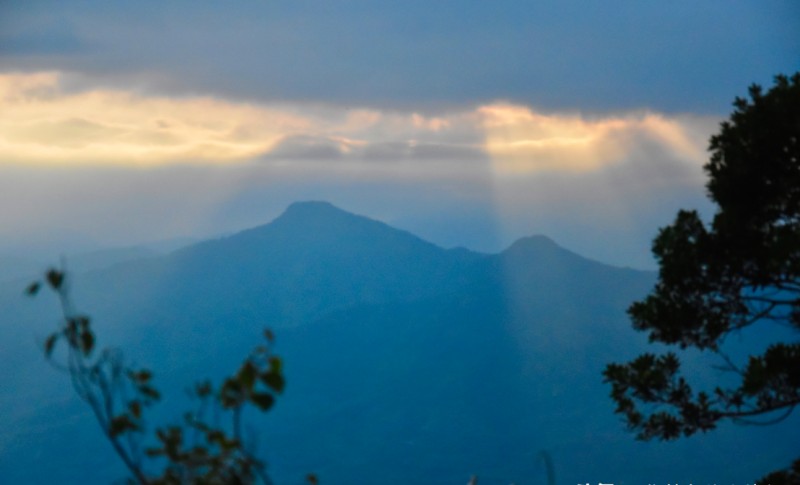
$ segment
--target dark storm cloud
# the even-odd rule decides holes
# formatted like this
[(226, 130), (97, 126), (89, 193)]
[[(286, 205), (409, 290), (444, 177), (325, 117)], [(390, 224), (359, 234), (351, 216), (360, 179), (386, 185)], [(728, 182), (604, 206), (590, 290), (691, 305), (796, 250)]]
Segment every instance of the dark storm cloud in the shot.
[(768, 83), (773, 74), (800, 69), (800, 6), (792, 1), (706, 3), (702, 2), (531, 2), (523, 0), (487, 2), (358, 1), (336, 2), (316, 1), (223, 4), (190, 2), (146, 2), (112, 3), (98, 1), (5, 3), (0, 8), (5, 41), (0, 54), (4, 69), (62, 69), (90, 75), (110, 83), (136, 82), (157, 90), (176, 93), (203, 92), (246, 99), (319, 100), (343, 104), (420, 107), (481, 102), (501, 98), (549, 109), (574, 108), (603, 111), (645, 107), (669, 111), (727, 112), (730, 100), (752, 82)]

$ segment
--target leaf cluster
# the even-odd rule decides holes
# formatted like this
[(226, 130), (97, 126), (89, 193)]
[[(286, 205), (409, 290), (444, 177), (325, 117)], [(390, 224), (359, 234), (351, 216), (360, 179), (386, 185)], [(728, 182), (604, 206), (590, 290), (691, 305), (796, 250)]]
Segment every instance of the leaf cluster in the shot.
[[(146, 410), (161, 400), (161, 394), (153, 383), (153, 374), (150, 370), (136, 368), (126, 363), (121, 353), (112, 349), (95, 350), (96, 339), (89, 316), (75, 313), (68, 295), (67, 276), (62, 270), (50, 269), (42, 280), (30, 284), (25, 292), (32, 297), (47, 286), (58, 295), (62, 307), (63, 319), (58, 329), (44, 340), (44, 354), (51, 363), (68, 374), (78, 396), (89, 405), (99, 425), (117, 454), (131, 473), (133, 483), (152, 485), (193, 484), (197, 485), (271, 483), (265, 471), (265, 463), (254, 455), (252, 444), (243, 439), (242, 415), (249, 406), (259, 412), (267, 412), (285, 387), (282, 360), (270, 350), (275, 338), (270, 330), (264, 331), (265, 343), (256, 347), (236, 372), (216, 388), (209, 380), (196, 384), (191, 393), (197, 405), (196, 409), (185, 413), (181, 423), (154, 429), (155, 445), (145, 446), (147, 435)], [(56, 349), (63, 342), (63, 359), (57, 358)]]

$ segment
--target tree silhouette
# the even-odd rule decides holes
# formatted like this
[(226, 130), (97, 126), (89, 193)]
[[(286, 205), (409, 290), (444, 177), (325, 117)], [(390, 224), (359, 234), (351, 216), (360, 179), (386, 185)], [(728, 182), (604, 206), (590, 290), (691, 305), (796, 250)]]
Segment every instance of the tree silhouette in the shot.
[[(272, 332), (264, 331), (265, 344), (256, 347), (233, 376), (229, 377), (217, 388), (207, 381), (196, 384), (192, 392), (198, 407), (184, 414), (182, 423), (155, 429), (155, 443), (146, 448), (146, 410), (160, 400), (160, 392), (153, 386), (153, 373), (146, 369), (133, 368), (126, 364), (121, 351), (109, 349), (98, 350), (90, 318), (75, 311), (69, 298), (67, 280), (64, 271), (50, 269), (43, 280), (32, 283), (26, 290), (30, 296), (36, 295), (44, 285), (55, 291), (60, 300), (63, 316), (61, 326), (45, 339), (44, 354), (55, 366), (68, 374), (75, 392), (91, 409), (104, 434), (131, 474), (130, 482), (149, 485), (186, 484), (198, 485), (272, 483), (265, 471), (265, 464), (254, 455), (252, 448), (242, 437), (242, 416), (247, 406), (262, 412), (269, 410), (275, 402), (275, 396), (283, 391), (285, 383), (280, 358), (273, 354), (269, 347), (273, 342)], [(316, 477), (309, 475), (306, 479), (311, 483), (317, 483)]]
[[(708, 196), (719, 206), (711, 224), (706, 225), (695, 211), (680, 211), (673, 224), (661, 229), (653, 244), (653, 252), (659, 262), (659, 279), (651, 294), (628, 309), (635, 329), (648, 332), (650, 341), (710, 351), (719, 354), (726, 369), (738, 374), (738, 386), (695, 392), (680, 372), (680, 359), (672, 352), (659, 356), (647, 353), (626, 364), (609, 364), (603, 373), (619, 412), (639, 438), (670, 440), (715, 428), (719, 421), (771, 423), (787, 417), (800, 402), (800, 344), (796, 341), (771, 344), (763, 354), (750, 356), (746, 364), (740, 365), (721, 348), (727, 336), (749, 326), (781, 325), (800, 331), (800, 72), (791, 77), (777, 76), (773, 87), (765, 93), (755, 84), (749, 90), (749, 99), (736, 98), (733, 113), (710, 142), (711, 159), (704, 167), (710, 178), (707, 184)], [(764, 477), (764, 483), (800, 483), (800, 458), (790, 468)]]

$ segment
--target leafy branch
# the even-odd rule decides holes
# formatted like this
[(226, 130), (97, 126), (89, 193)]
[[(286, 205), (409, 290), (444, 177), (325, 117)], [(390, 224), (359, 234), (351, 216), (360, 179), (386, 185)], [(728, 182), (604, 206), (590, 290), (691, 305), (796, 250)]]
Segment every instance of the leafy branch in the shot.
[[(58, 329), (46, 337), (43, 350), (46, 358), (57, 368), (68, 374), (74, 391), (90, 408), (100, 428), (131, 475), (131, 482), (143, 485), (192, 484), (198, 485), (272, 483), (266, 472), (266, 466), (243, 438), (241, 417), (249, 406), (264, 413), (273, 406), (277, 395), (283, 392), (285, 385), (281, 359), (272, 353), (270, 347), (274, 342), (274, 335), (268, 329), (264, 333), (265, 343), (256, 347), (244, 361), (236, 372), (216, 387), (209, 381), (196, 384), (191, 392), (198, 404), (197, 409), (184, 413), (182, 423), (154, 429), (156, 445), (147, 447), (143, 446), (147, 433), (146, 411), (161, 399), (161, 394), (153, 384), (153, 374), (150, 370), (129, 366), (119, 350), (96, 348), (96, 338), (89, 316), (75, 312), (69, 296), (67, 275), (63, 271), (49, 269), (42, 280), (31, 283), (26, 290), (27, 295), (34, 296), (45, 286), (58, 295), (63, 317)], [(309, 482), (316, 483), (316, 476), (308, 475)]]
[[(722, 123), (719, 132), (710, 139), (711, 158), (704, 168), (709, 177), (707, 194), (719, 208), (710, 224), (705, 224), (696, 211), (680, 211), (671, 225), (660, 229), (652, 248), (659, 265), (659, 279), (651, 294), (628, 309), (635, 330), (649, 332), (649, 341), (712, 352), (720, 356), (725, 364), (719, 369), (737, 374), (740, 382), (731, 388), (716, 387), (712, 392), (695, 392), (680, 372), (680, 360), (673, 352), (660, 356), (648, 353), (626, 364), (610, 363), (603, 373), (606, 382), (611, 384), (611, 396), (629, 428), (637, 432), (637, 438), (669, 440), (711, 430), (724, 418), (742, 424), (773, 424), (787, 418), (800, 403), (800, 343), (796, 339), (771, 345), (760, 355), (752, 355), (741, 368), (721, 350), (727, 337), (749, 326), (774, 324), (800, 332), (800, 74), (775, 77), (775, 85), (766, 93), (756, 84), (749, 89), (750, 99), (736, 98), (730, 119)], [(763, 483), (800, 483), (800, 459), (788, 469), (771, 474)]]

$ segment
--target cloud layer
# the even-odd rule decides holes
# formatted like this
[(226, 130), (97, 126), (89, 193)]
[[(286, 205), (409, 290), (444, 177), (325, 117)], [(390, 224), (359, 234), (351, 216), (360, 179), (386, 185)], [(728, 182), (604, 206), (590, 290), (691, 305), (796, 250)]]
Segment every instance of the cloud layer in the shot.
[(498, 175), (545, 172), (584, 172), (597, 170), (627, 160), (645, 144), (655, 144), (675, 158), (700, 163), (704, 158), (704, 136), (697, 137), (698, 127), (707, 135), (716, 120), (635, 112), (615, 116), (587, 117), (572, 113), (540, 113), (529, 107), (504, 102), (433, 114), (301, 104), (250, 104), (204, 96), (182, 97), (153, 96), (130, 90), (89, 89), (69, 90), (69, 76), (54, 71), (35, 74), (0, 74), (0, 158), (4, 163), (57, 165), (146, 166), (207, 163), (232, 163), (258, 159), (266, 163), (301, 164), (305, 162), (324, 162), (328, 169), (366, 168), (397, 170), (404, 164), (411, 170), (424, 170), (445, 162), (457, 167), (481, 162)]
[(0, 122), (0, 156), (7, 161), (23, 163), (104, 164), (145, 165), (161, 163), (219, 161), (252, 157), (264, 152), (277, 142), (284, 133), (306, 128), (308, 120), (291, 114), (203, 97), (187, 99), (145, 96), (132, 92), (97, 89), (70, 93), (62, 88), (63, 75), (53, 72), (31, 74), (9, 74), (0, 76), (0, 101), (4, 115)]
[[(485, 145), (499, 172), (512, 174), (551, 171), (587, 172), (600, 169), (626, 160), (645, 143), (656, 143), (677, 159), (702, 163), (705, 154), (704, 146), (698, 144), (695, 136), (690, 134), (685, 119), (644, 112), (592, 119), (570, 114), (542, 114), (525, 107), (510, 105), (493, 105), (479, 108), (486, 135)], [(715, 121), (705, 119), (706, 129)]]
[(398, 224), (445, 246), (462, 244), (484, 250), (498, 250), (518, 237), (542, 232), (585, 254), (620, 263), (647, 265), (649, 240), (678, 208), (702, 203), (702, 167), (708, 137), (719, 121), (708, 117), (670, 115), (641, 111), (605, 115), (544, 111), (505, 101), (459, 109), (420, 112), (301, 103), (259, 104), (206, 96), (162, 96), (135, 89), (112, 89), (73, 82), (72, 73), (42, 72), (0, 75), (0, 205), (13, 209), (0, 212), (0, 235), (7, 245), (30, 247), (34, 241), (51, 241), (57, 249), (72, 239), (79, 246), (125, 245), (134, 242), (181, 236), (204, 236), (264, 223), (294, 200), (327, 199), (347, 209)]
[(721, 113), (729, 108), (731, 100), (752, 82), (769, 83), (775, 74), (800, 69), (800, 6), (792, 0), (710, 3), (685, 0), (650, 2), (622, 0), (611, 7), (604, 2), (569, 0), (500, 0), (496, 2), (360, 1), (244, 2), (233, 6), (210, 2), (174, 0), (167, 5), (150, 1), (124, 2), (39, 0), (35, 2), (0, 1), (0, 64), (3, 70), (65, 70), (103, 79), (105, 86), (119, 86), (135, 78), (161, 93), (204, 92), (227, 98), (268, 101), (323, 102), (420, 110), (441, 103), (464, 107), (504, 99), (549, 110), (577, 109), (608, 112), (646, 107), (657, 111)]

